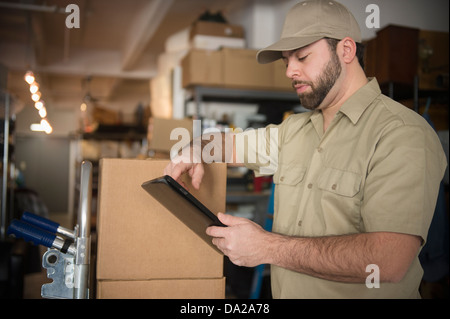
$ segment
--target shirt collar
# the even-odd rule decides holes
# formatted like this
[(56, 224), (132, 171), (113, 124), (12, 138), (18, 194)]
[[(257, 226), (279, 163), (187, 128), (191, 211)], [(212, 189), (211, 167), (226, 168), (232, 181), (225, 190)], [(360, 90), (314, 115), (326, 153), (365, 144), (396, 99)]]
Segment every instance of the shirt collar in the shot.
[(368, 78), (369, 82), (354, 93), (341, 107), (339, 111), (346, 115), (350, 119), (353, 124), (356, 124), (363, 113), (367, 108), (381, 93), (379, 85), (376, 78)]
[[(350, 119), (353, 124), (356, 124), (363, 113), (372, 102), (382, 93), (376, 78), (368, 78), (369, 82), (359, 89), (348, 99), (344, 103), (341, 107), (339, 111), (345, 115)], [(316, 110), (311, 112), (310, 118), (305, 122), (305, 124), (310, 121), (312, 121), (318, 117), (322, 119), (322, 115), (320, 111)]]

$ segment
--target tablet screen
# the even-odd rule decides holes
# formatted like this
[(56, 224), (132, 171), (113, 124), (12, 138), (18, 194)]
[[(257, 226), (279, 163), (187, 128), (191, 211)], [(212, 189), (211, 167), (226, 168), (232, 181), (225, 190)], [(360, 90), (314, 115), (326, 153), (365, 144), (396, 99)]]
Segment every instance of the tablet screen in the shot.
[(176, 181), (168, 175), (163, 176), (143, 183), (142, 186), (146, 191), (166, 208), (181, 221), (207, 243), (217, 251), (221, 253), (218, 249), (212, 242), (212, 238), (206, 234), (206, 228), (210, 226), (218, 226), (227, 227), (221, 223), (215, 214), (214, 214)]

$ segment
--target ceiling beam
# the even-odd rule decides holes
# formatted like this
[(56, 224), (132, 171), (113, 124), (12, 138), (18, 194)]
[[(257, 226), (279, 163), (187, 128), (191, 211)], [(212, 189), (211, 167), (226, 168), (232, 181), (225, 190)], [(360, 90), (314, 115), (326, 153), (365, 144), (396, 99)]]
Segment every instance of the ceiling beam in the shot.
[(37, 64), (41, 65), (45, 64), (46, 50), (46, 39), (43, 27), (43, 18), (41, 14), (34, 14), (30, 16), (32, 33), (32, 40), (35, 57), (35, 60)]
[[(50, 46), (46, 48), (46, 53), (52, 62), (44, 65), (35, 65), (33, 70), (38, 73), (61, 74), (65, 75), (84, 76), (90, 75), (94, 76), (115, 77), (125, 79), (150, 79), (156, 75), (156, 65), (149, 64), (143, 65), (138, 69), (126, 71), (122, 70), (120, 66), (120, 54), (118, 51), (104, 50), (72, 49), (73, 53), (69, 64), (60, 58), (60, 48)], [(26, 45), (22, 44), (9, 44), (5, 43), (0, 51), (0, 61), (10, 70), (26, 72), (27, 66), (22, 62), (26, 60)]]
[(52, 6), (42, 5), (38, 5), (22, 3), (0, 2), (0, 6), (1, 8), (14, 9), (39, 12), (60, 13), (65, 13), (65, 8), (61, 7), (57, 7), (56, 5)]
[(127, 41), (124, 41), (124, 47), (122, 53), (122, 70), (131, 70), (141, 57), (146, 48), (153, 37), (169, 9), (173, 5), (173, 0), (152, 0), (142, 11), (135, 21), (134, 25), (131, 26)]

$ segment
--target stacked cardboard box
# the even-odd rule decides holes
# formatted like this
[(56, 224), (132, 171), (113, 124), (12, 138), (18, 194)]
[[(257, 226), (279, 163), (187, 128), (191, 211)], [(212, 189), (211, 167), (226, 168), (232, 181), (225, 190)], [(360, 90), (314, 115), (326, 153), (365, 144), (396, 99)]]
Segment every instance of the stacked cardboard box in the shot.
[(196, 85), (214, 86), (249, 89), (261, 89), (277, 91), (292, 91), (291, 81), (285, 75), (285, 66), (281, 60), (265, 65), (258, 64), (256, 57), (257, 50), (232, 48), (223, 48), (215, 51), (207, 50), (193, 49), (182, 59), (181, 64), (183, 70), (182, 81), (183, 88)]
[[(195, 234), (140, 187), (143, 182), (161, 176), (168, 161), (159, 160), (101, 159), (100, 164), (100, 183), (99, 188), (97, 266), (97, 298), (225, 298), (225, 279), (223, 275), (223, 255), (217, 252)], [(189, 178), (185, 176), (185, 181), (191, 193), (215, 213), (225, 210), (226, 164), (213, 164), (205, 167), (207, 171), (199, 192), (189, 186)]]
[(190, 27), (189, 39), (192, 48), (214, 50), (224, 47), (243, 48), (245, 47), (244, 31), (241, 26), (224, 23), (205, 21), (197, 21)]
[(202, 85), (219, 86), (223, 85), (223, 80), (222, 51), (216, 50), (211, 50), (193, 49), (181, 60), (182, 74), (182, 86), (185, 88), (194, 85)]
[[(154, 117), (149, 120), (147, 138), (149, 145), (149, 149), (158, 152), (165, 152), (168, 156), (173, 146), (178, 146), (178, 145), (183, 142), (182, 146), (189, 143), (193, 137), (193, 123), (192, 119), (167, 119)], [(186, 136), (179, 136), (178, 132), (186, 133)], [(188, 136), (190, 138), (185, 141), (181, 140)], [(173, 133), (172, 140), (171, 138), (172, 132)], [(174, 129), (179, 129), (178, 131)]]
[(191, 27), (189, 36), (191, 40), (197, 35), (201, 35), (221, 37), (234, 38), (244, 38), (244, 31), (242, 26), (225, 23), (221, 23), (210, 21), (195, 21)]

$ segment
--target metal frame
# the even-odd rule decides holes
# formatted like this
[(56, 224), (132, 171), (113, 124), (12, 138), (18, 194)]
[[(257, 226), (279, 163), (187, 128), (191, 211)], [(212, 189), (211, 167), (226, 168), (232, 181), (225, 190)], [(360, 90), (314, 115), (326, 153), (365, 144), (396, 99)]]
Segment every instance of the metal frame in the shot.
[[(257, 103), (263, 101), (282, 101), (299, 102), (298, 97), (295, 92), (272, 91), (248, 89), (226, 88), (217, 87), (195, 86), (191, 88), (196, 106), (196, 117), (200, 119), (200, 106), (203, 101), (230, 101), (244, 103)], [(185, 114), (187, 114), (187, 106), (185, 102)]]

